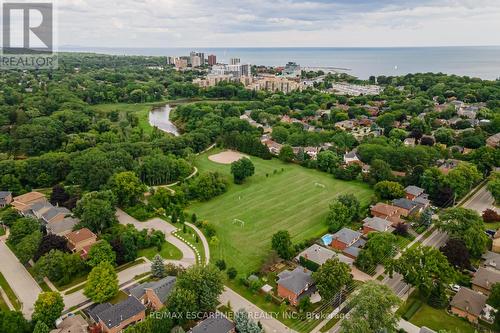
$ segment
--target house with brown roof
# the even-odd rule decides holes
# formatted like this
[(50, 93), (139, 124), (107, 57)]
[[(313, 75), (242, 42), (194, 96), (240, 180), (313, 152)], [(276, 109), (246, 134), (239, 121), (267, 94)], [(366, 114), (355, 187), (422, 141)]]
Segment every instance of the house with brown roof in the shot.
[(348, 228), (343, 228), (331, 236), (331, 241), (330, 246), (338, 250), (342, 251), (354, 244), (361, 238), (362, 234), (358, 232)]
[(97, 236), (93, 232), (86, 228), (83, 228), (69, 233), (64, 236), (68, 242), (68, 247), (72, 252), (76, 253), (84, 251), (84, 257), (88, 252), (91, 246), (97, 242)]
[(484, 295), (472, 290), (468, 288), (462, 287), (453, 298), (450, 304), (450, 308), (451, 312), (458, 316), (465, 318), (470, 322), (477, 323), (479, 318), (482, 314), (485, 307), (486, 303), (488, 297)]
[(491, 146), (489, 147), (495, 148), (499, 147), (500, 143), (500, 133), (497, 133), (487, 138), (486, 143), (486, 145)]
[(76, 315), (72, 316), (67, 316), (64, 320), (56, 322), (56, 328), (49, 333), (87, 333), (89, 325), (81, 315)]
[(496, 270), (491, 269), (482, 267), (480, 267), (475, 274), (471, 282), (472, 284), (472, 289), (485, 295), (489, 295), (491, 291), (492, 286), (497, 283), (500, 283), (500, 272)]
[(395, 206), (379, 202), (375, 205), (370, 208), (371, 214), (375, 217), (379, 217), (379, 218), (391, 221), (393, 226), (398, 224), (399, 223), (403, 222), (401, 219), (401, 215), (403, 214), (402, 210)]
[(48, 201), (44, 194), (39, 192), (33, 191), (32, 192), (26, 193), (22, 195), (14, 197), (11, 203), (12, 207), (14, 207), (20, 214), (24, 215), (30, 212), (31, 208), (30, 207), (32, 204), (39, 203), (41, 204), (48, 203)]

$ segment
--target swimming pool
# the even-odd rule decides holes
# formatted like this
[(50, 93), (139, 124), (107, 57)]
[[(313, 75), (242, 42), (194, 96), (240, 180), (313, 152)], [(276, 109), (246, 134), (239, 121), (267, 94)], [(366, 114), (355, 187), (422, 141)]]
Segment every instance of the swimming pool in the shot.
[(321, 237), (322, 241), (325, 246), (329, 246), (332, 242), (333, 236), (332, 234), (327, 234)]

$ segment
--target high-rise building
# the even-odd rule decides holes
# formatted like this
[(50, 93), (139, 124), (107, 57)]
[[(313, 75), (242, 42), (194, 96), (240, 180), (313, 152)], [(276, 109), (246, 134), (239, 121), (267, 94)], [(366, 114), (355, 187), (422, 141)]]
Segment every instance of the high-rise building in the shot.
[(239, 65), (240, 63), (240, 58), (230, 58), (230, 65)]
[(195, 55), (191, 55), (190, 60), (191, 58), (191, 65), (193, 68), (196, 67), (200, 67), (202, 63), (201, 62), (201, 58), (199, 56)]
[[(197, 52), (193, 51), (189, 53), (191, 58), (196, 56), (200, 58), (200, 62), (202, 66), (203, 65), (205, 64), (205, 57), (204, 53), (200, 52)], [(198, 66), (194, 66), (192, 67), (196, 67)]]
[(217, 60), (216, 55), (209, 55), (208, 58), (208, 65), (212, 66), (217, 64)]
[(245, 64), (241, 65), (241, 76), (247, 76), (245, 77), (251, 76), (251, 65), (249, 64)]

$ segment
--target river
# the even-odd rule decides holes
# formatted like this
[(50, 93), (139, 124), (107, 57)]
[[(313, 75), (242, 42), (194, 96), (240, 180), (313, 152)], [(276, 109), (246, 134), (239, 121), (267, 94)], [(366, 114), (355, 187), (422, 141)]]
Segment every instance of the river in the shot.
[(173, 134), (175, 136), (179, 136), (180, 134), (177, 128), (170, 120), (170, 113), (172, 109), (170, 105), (166, 105), (161, 107), (155, 108), (149, 113), (149, 121), (150, 125), (154, 126), (165, 132)]

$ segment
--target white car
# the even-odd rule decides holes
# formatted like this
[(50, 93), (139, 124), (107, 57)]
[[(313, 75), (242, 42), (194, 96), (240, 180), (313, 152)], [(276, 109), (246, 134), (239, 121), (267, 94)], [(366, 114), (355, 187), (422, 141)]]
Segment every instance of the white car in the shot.
[(461, 287), (459, 285), (455, 284), (450, 284), (449, 286), (452, 291), (457, 292), (459, 291)]

